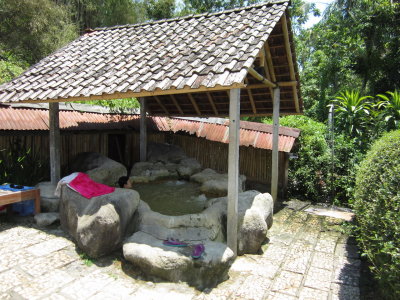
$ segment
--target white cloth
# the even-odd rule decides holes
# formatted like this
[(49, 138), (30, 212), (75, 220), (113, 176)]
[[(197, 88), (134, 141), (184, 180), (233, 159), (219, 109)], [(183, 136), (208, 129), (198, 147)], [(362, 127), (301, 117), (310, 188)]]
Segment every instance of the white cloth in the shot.
[(80, 172), (75, 172), (71, 174), (62, 178), (58, 183), (54, 194), (56, 195), (54, 196), (60, 197), (61, 193), (61, 189), (63, 185), (67, 185), (73, 180), (74, 180), (79, 173)]

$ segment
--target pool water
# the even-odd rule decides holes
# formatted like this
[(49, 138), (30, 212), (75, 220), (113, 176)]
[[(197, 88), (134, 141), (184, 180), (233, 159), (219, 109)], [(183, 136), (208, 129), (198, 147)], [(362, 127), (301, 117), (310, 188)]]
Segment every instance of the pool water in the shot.
[(137, 183), (133, 184), (133, 189), (139, 192), (141, 199), (147, 203), (153, 211), (154, 211), (167, 215), (175, 216), (202, 212), (207, 198), (201, 194), (199, 184), (182, 180), (168, 180), (168, 181), (144, 183)]

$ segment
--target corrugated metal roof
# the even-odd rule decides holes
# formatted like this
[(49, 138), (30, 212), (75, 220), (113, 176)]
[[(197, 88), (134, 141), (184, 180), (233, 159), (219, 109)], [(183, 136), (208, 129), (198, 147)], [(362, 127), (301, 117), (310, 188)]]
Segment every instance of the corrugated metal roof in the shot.
[[(66, 130), (119, 130), (130, 129), (139, 130), (140, 126), (139, 121), (140, 115), (116, 114), (103, 114), (97, 113), (60, 110), (60, 128)], [(182, 131), (212, 141), (227, 143), (229, 142), (229, 122), (222, 123), (221, 119), (216, 119), (212, 121), (204, 119), (191, 119), (160, 117), (149, 117), (147, 124), (149, 130), (167, 132), (178, 132)], [(49, 115), (48, 110), (0, 106), (0, 130), (15, 130), (19, 131), (36, 130), (49, 130)], [(240, 145), (272, 150), (272, 125), (242, 121), (240, 123)], [(300, 135), (300, 130), (286, 127), (280, 127), (279, 146), (279, 151), (290, 152), (294, 144), (296, 139)]]

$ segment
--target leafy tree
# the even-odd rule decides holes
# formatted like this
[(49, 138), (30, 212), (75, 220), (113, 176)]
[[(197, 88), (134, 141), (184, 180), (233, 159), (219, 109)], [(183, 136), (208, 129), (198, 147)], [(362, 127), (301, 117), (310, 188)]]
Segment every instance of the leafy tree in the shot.
[(9, 51), (6, 51), (2, 49), (1, 44), (0, 46), (0, 84), (4, 83), (11, 80), (15, 77), (20, 75), (24, 70), (28, 68), (29, 64), (21, 59), (16, 57), (14, 54)]
[(148, 0), (150, 1), (144, 1), (147, 14), (147, 16), (151, 19), (155, 20), (172, 18), (174, 16), (175, 6), (175, 0)]
[(18, 56), (20, 56), (29, 63), (33, 63), (69, 42), (76, 37), (76, 27), (70, 20), (70, 15), (68, 10), (63, 6), (57, 4), (49, 0), (0, 0), (0, 42), (4, 47), (6, 51), (11, 51)]

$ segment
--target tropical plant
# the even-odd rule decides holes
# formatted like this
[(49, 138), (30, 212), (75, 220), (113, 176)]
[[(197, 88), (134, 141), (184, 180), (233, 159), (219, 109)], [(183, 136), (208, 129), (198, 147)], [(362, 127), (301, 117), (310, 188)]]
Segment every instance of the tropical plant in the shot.
[(400, 293), (400, 178), (400, 130), (387, 133), (381, 138), (374, 143), (360, 167), (357, 174), (355, 193), (354, 209), (356, 214), (356, 231), (357, 239), (365, 256), (372, 262), (371, 268), (378, 280), (387, 299), (400, 299)]
[(350, 91), (346, 91), (341, 93), (333, 102), (335, 108), (336, 116), (336, 124), (338, 125), (338, 129), (349, 137), (352, 138), (356, 138), (360, 140), (364, 140), (367, 138), (368, 130), (369, 125), (371, 121), (371, 117), (372, 104), (367, 100), (373, 98), (370, 96), (360, 96), (360, 93), (357, 91)]
[(400, 93), (397, 89), (393, 92), (388, 91), (387, 93), (389, 96), (382, 94), (378, 94), (377, 96), (382, 99), (382, 100), (377, 103), (377, 108), (381, 111), (379, 116), (385, 123), (386, 130), (400, 129)]

